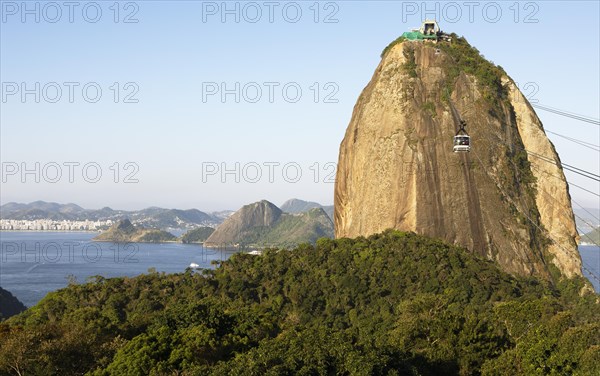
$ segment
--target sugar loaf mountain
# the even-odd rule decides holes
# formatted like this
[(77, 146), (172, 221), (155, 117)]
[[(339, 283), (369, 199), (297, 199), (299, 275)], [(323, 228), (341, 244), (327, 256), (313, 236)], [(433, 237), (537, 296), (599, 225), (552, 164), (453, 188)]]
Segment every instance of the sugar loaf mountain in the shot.
[[(510, 274), (549, 276), (549, 265), (556, 266), (565, 277), (581, 275), (581, 263), (577, 248), (578, 238), (567, 185), (558, 156), (533, 108), (503, 69), (486, 60), (462, 38), (452, 35), (450, 43), (417, 43), (401, 38), (387, 47), (372, 78), (360, 96), (340, 147), (338, 170), (335, 188), (335, 209), (334, 220), (336, 237), (368, 236), (390, 228), (414, 232), (466, 247), (473, 253), (495, 261)], [(471, 152), (453, 152), (453, 139), (463, 120), (471, 140)]]
[[(428, 29), (427, 22), (420, 31), (407, 33), (386, 48), (373, 77), (360, 96), (340, 148), (338, 174), (335, 187), (334, 228), (323, 207), (294, 200), (283, 205), (288, 214), (265, 200), (248, 205), (226, 218), (217, 229), (196, 234), (208, 244), (267, 244), (284, 239), (297, 247), (265, 248), (260, 255), (240, 251), (211, 269), (169, 274), (153, 272), (132, 278), (91, 278), (89, 282), (50, 293), (35, 306), (0, 323), (0, 375), (416, 375), (498, 375), (600, 375), (600, 300), (581, 275), (576, 234), (568, 189), (556, 153), (535, 113), (503, 69), (487, 61), (462, 38)], [(121, 223), (121, 232), (145, 235), (129, 223)], [(314, 238), (335, 232), (336, 239)], [(539, 155), (555, 163), (544, 163), (532, 156)]]

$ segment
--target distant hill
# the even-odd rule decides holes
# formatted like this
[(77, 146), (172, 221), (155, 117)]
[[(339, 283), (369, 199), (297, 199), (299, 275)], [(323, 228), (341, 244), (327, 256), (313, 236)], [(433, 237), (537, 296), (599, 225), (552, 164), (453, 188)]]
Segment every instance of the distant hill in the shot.
[(0, 286), (0, 321), (8, 318), (22, 312), (26, 310), (26, 307), (15, 297), (8, 291), (3, 289)]
[(573, 211), (575, 215), (575, 219), (579, 233), (584, 234), (589, 232), (600, 225), (600, 220), (599, 222), (600, 214), (600, 209), (588, 208), (574, 208)]
[[(111, 220), (116, 222), (128, 218), (132, 224), (150, 229), (177, 230), (190, 231), (199, 227), (209, 227), (216, 228), (232, 215), (235, 211), (227, 210), (208, 213), (195, 209), (182, 210), (153, 207), (135, 211), (116, 210), (106, 206), (98, 210), (92, 209), (85, 209), (75, 204), (62, 204), (51, 202), (38, 201), (27, 204), (11, 202), (0, 206), (0, 218), (8, 220), (35, 220), (48, 219), (58, 221), (78, 221), (89, 220), (94, 221)], [(280, 210), (286, 213), (294, 214), (305, 213), (314, 208), (322, 208), (333, 222), (333, 206), (323, 206), (318, 203), (295, 199), (291, 199), (284, 203)]]
[(334, 209), (333, 205), (325, 206), (315, 202), (307, 201), (302, 200), (293, 198), (287, 201), (281, 205), (281, 209), (283, 212), (295, 214), (309, 211), (311, 209), (318, 208), (322, 208), (333, 222), (333, 213)]
[(97, 210), (84, 209), (74, 204), (60, 204), (51, 202), (38, 201), (27, 204), (10, 202), (0, 207), (0, 218), (10, 220), (34, 220), (47, 219), (60, 221), (65, 220), (77, 221), (86, 220), (111, 220), (116, 221), (127, 218), (135, 224), (150, 228), (161, 229), (191, 229), (200, 226), (216, 227), (231, 213), (227, 211), (209, 214), (196, 209), (183, 210), (152, 207), (137, 211), (114, 210), (108, 207)]
[(153, 229), (149, 229), (139, 226), (133, 225), (129, 219), (124, 219), (115, 224), (108, 230), (93, 238), (94, 241), (101, 241), (121, 243), (137, 242), (142, 243), (158, 243), (178, 240), (175, 236), (165, 231)]
[(582, 244), (600, 244), (600, 227), (599, 227), (581, 236), (580, 240)]
[(290, 214), (284, 213), (268, 233), (262, 235), (260, 243), (270, 246), (279, 246), (292, 247), (302, 243), (310, 243), (314, 244), (319, 238), (333, 238), (333, 223), (325, 211), (321, 208), (313, 208), (306, 212), (295, 214)]
[(225, 220), (205, 242), (207, 244), (219, 245), (232, 244), (256, 240), (249, 237), (257, 238), (256, 233), (261, 230), (266, 230), (276, 222), (282, 214), (282, 211), (275, 205), (265, 200), (259, 202), (244, 206)]
[(216, 230), (210, 227), (200, 227), (195, 229), (194, 229), (187, 232), (180, 237), (180, 241), (183, 243), (202, 243)]
[(228, 210), (225, 210), (221, 211), (211, 212), (210, 215), (215, 218), (217, 218), (221, 220), (224, 220), (235, 212), (236, 211)]
[(236, 244), (254, 246), (291, 246), (306, 242), (313, 243), (320, 237), (333, 237), (333, 223), (322, 208), (313, 208), (307, 212), (294, 214), (286, 213), (270, 202), (264, 200), (243, 207), (225, 220), (205, 242), (206, 246), (227, 246)]
[(297, 199), (294, 198), (287, 201), (281, 206), (281, 210), (288, 213), (298, 213), (305, 212), (311, 209), (315, 208), (319, 208), (323, 207), (319, 203)]
[(68, 214), (80, 213), (86, 210), (77, 205), (72, 203), (66, 204), (59, 204), (54, 202), (36, 201), (28, 204), (15, 203), (13, 202), (0, 206), (0, 211), (3, 215), (26, 210), (37, 210), (47, 212), (55, 212), (59, 213)]
[(131, 218), (138, 224), (153, 228), (184, 228), (193, 225), (216, 224), (217, 220), (215, 218), (208, 214), (196, 209), (183, 210), (173, 209), (152, 208), (142, 210), (131, 215)]
[(29, 204), (8, 203), (0, 207), (0, 216), (4, 219), (29, 220), (43, 219), (62, 220), (77, 220), (86, 210), (77, 205), (72, 203), (66, 204), (60, 204), (52, 202), (36, 201)]

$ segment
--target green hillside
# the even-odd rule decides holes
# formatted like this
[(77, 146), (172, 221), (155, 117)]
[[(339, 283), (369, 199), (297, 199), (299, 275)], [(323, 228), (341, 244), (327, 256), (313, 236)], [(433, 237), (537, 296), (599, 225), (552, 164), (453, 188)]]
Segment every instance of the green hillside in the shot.
[(0, 324), (0, 373), (36, 375), (58, 374), (127, 375), (334, 375), (591, 375), (600, 373), (600, 312), (597, 294), (579, 295), (585, 280), (574, 279), (552, 288), (535, 279), (518, 279), (502, 272), (491, 262), (479, 259), (462, 249), (410, 233), (390, 231), (367, 238), (330, 240), (321, 238), (315, 246), (303, 245), (292, 251), (267, 250), (260, 256), (237, 254), (213, 271), (172, 275), (153, 273), (134, 278), (97, 279), (51, 293), (33, 308)]
[(329, 218), (322, 208), (315, 208), (303, 213), (293, 214), (282, 214), (273, 226), (267, 227), (253, 228), (247, 231), (243, 240), (244, 244), (271, 246), (286, 247), (292, 247), (302, 243), (315, 243), (317, 239), (324, 237), (333, 238), (333, 226)]
[(210, 247), (217, 247), (237, 245), (262, 248), (267, 247), (283, 247), (290, 248), (302, 243), (315, 243), (318, 238), (325, 237), (332, 238), (334, 234), (334, 226), (330, 218), (322, 208), (312, 208), (305, 212), (292, 214), (285, 213), (272, 203), (263, 200), (245, 206), (227, 218), (206, 240), (204, 244)]
[(180, 239), (182, 243), (202, 243), (214, 232), (214, 228), (208, 227), (200, 227), (189, 231), (182, 235)]

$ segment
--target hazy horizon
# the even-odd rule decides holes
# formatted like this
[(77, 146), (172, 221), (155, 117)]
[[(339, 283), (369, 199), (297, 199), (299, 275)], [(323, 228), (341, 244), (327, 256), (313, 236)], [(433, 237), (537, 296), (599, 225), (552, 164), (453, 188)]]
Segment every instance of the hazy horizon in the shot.
[[(75, 202), (62, 202), (39, 200), (35, 200), (30, 202), (19, 202), (13, 201), (7, 202), (3, 202), (0, 206), (11, 204), (26, 204), (24, 205), (32, 204), (36, 202), (42, 202), (50, 204), (69, 205), (73, 204), (78, 206), (85, 210), (99, 210), (107, 207), (114, 210), (133, 211), (137, 211), (152, 208), (170, 209), (179, 210), (187, 210), (196, 209), (205, 212), (238, 211), (242, 206), (254, 203), (254, 202), (248, 202), (237, 208), (225, 208), (214, 210), (208, 210), (198, 207), (165, 207), (153, 205), (137, 208), (130, 208), (114, 207), (109, 205), (105, 205), (97, 207), (89, 207), (81, 205)], [(274, 204), (278, 207), (283, 206), (288, 200), (280, 203), (272, 201), (266, 198), (264, 199)], [(318, 204), (325, 207), (328, 206), (333, 206), (333, 204), (327, 204), (316, 202)], [(297, 198), (290, 198), (289, 200), (297, 199), (308, 202), (308, 200), (304, 200)], [(261, 201), (260, 199), (255, 202)]]
[[(402, 33), (420, 25), (423, 18), (437, 18), (442, 29), (463, 36), (488, 59), (505, 68), (531, 102), (600, 119), (600, 36), (599, 2), (485, 2), (469, 3), (365, 1), (337, 2), (275, 2), (273, 10), (262, 3), (226, 2), (228, 9), (221, 9), (221, 2), (153, 2), (101, 3), (97, 7), (79, 5), (69, 19), (69, 9), (58, 3), (28, 2), (29, 10), (20, 8), (22, 2), (3, 2), (0, 41), (2, 94), (0, 117), (0, 157), (3, 171), (0, 203), (37, 201), (72, 202), (87, 208), (107, 206), (135, 211), (149, 206), (195, 208), (212, 211), (234, 208), (265, 198), (279, 204), (293, 196), (327, 205), (333, 203), (333, 180), (339, 147), (358, 97), (378, 66), (381, 50)], [(599, 145), (600, 127), (537, 109), (546, 130)], [(599, 153), (548, 132), (563, 162), (599, 174)], [(600, 208), (599, 192), (600, 184), (566, 170), (574, 207)], [(585, 38), (574, 38), (570, 28), (585, 26)]]

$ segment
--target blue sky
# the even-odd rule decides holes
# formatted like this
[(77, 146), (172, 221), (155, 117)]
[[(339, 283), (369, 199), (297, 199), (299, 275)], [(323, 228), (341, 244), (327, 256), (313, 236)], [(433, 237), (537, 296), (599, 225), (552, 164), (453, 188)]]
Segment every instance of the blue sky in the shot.
[[(129, 209), (157, 206), (210, 210), (233, 209), (264, 198), (279, 204), (292, 196), (331, 205), (333, 197), (332, 169), (356, 99), (373, 74), (383, 48), (403, 32), (420, 25), (422, 17), (437, 18), (443, 30), (465, 36), (485, 57), (502, 66), (521, 86), (527, 96), (541, 104), (599, 119), (600, 85), (600, 9), (597, 1), (475, 2), (324, 1), (266, 2), (137, 1), (117, 3), (113, 1), (75, 2), (71, 9), (60, 2), (23, 2), (2, 1), (2, 19), (0, 25), (0, 71), (2, 84), (0, 157), (3, 163), (2, 203), (41, 200), (76, 203), (89, 208), (111, 207)], [(537, 111), (547, 129), (599, 145), (600, 127)], [(549, 134), (564, 162), (599, 174), (599, 154)], [(598, 197), (572, 187), (573, 199), (588, 207), (599, 207)], [(567, 172), (570, 181), (598, 193), (598, 183)], [(23, 88), (33, 92), (22, 97)], [(222, 88), (231, 91), (222, 98)], [(23, 168), (35, 171), (24, 175)]]

